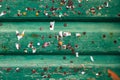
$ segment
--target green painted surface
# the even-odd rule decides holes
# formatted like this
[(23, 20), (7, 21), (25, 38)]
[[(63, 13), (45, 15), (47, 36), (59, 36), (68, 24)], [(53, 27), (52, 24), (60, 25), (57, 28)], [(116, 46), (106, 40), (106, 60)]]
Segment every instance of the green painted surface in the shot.
[[(0, 58), (0, 80), (114, 80), (109, 76), (107, 71), (109, 69), (116, 73), (120, 77), (120, 24), (119, 20), (120, 14), (120, 0), (81, 0), (82, 2), (80, 3), (76, 0), (66, 0), (66, 2), (61, 4), (61, 1), (65, 0), (0, 0)], [(70, 32), (72, 36), (67, 36), (61, 37), (59, 36), (60, 31), (65, 32)], [(56, 21), (54, 30), (50, 30), (50, 21)], [(68, 7), (74, 7), (76, 8), (67, 9), (69, 1), (74, 3)], [(77, 32), (81, 36), (75, 37)], [(57, 43), (61, 41), (63, 44), (61, 45)], [(18, 40), (18, 35), (19, 37), (24, 36), (19, 40)], [(16, 44), (21, 47), (16, 48)], [(76, 56), (78, 51), (79, 57)], [(53, 8), (57, 10), (51, 10), (53, 6)], [(102, 22), (104, 21), (112, 21), (110, 22)], [(46, 42), (48, 46), (44, 46)], [(86, 22), (79, 22), (81, 21), (88, 21)], [(17, 30), (19, 33), (15, 34)], [(60, 20), (62, 22), (56, 22)], [(93, 20), (95, 22), (89, 22)], [(22, 32), (25, 31), (23, 35)], [(66, 49), (63, 47), (66, 46)], [(32, 51), (37, 50), (34, 52)], [(108, 2), (108, 7), (107, 5)]]
[[(73, 17), (72, 18), (89, 17), (119, 17), (120, 15), (120, 7), (119, 9), (120, 1), (118, 0), (87, 0), (89, 1), (85, 0), (82, 0), (81, 4), (80, 2), (79, 4), (78, 0), (64, 0), (62, 1), (65, 1), (65, 3), (61, 5), (62, 0), (58, 0), (54, 0), (54, 2), (51, 1), (53, 0), (2, 0), (0, 3), (1, 7), (0, 8), (0, 13), (5, 12), (6, 14), (1, 17), (8, 18), (21, 18), (19, 17), (26, 18), (36, 18), (34, 17), (39, 18), (44, 18), (42, 19), (46, 18), (53, 17), (59, 18), (60, 15), (63, 15), (60, 17), (65, 18)], [(74, 3), (69, 6), (73, 7), (75, 8), (67, 9), (67, 7), (69, 3)], [(91, 8), (94, 8), (95, 12), (96, 13), (90, 11)], [(37, 13), (40, 15), (36, 16), (36, 14)], [(54, 10), (51, 10), (52, 6)], [(107, 4), (108, 2), (108, 6), (107, 8)], [(47, 16), (44, 14), (48, 14)], [(101, 9), (99, 8), (100, 6), (101, 8)], [(24, 15), (25, 14), (27, 15)]]
[[(0, 25), (0, 76), (0, 80), (111, 80), (113, 79), (109, 76), (108, 75), (108, 69), (112, 70), (113, 71), (119, 76), (120, 76), (120, 55), (119, 57), (120, 49), (120, 26), (119, 28), (120, 23), (118, 22), (65, 22), (55, 22), (55, 27), (53, 31), (50, 30), (50, 22), (1, 22)], [(72, 47), (65, 49), (61, 48), (63, 47), (58, 47), (58, 41), (56, 37), (59, 33), (61, 31), (66, 32), (70, 32), (72, 36), (66, 36), (62, 38), (58, 37), (61, 39), (59, 40), (63, 42), (63, 45), (68, 45)], [(24, 30), (26, 32), (25, 33), (24, 37), (19, 40), (17, 39), (18, 33), (16, 36), (16, 30), (20, 32), (19, 36)], [(33, 43), (34, 48), (36, 48), (36, 53), (31, 53), (33, 48), (29, 48), (28, 45), (30, 42), (34, 42)], [(44, 48), (42, 47), (45, 42), (50, 42), (50, 45)], [(20, 48), (21, 49), (17, 50), (15, 45), (16, 43), (20, 44)], [(78, 33), (82, 36), (76, 37), (76, 33)], [(76, 52), (78, 52), (80, 57), (76, 57)], [(116, 55), (109, 55), (111, 54), (118, 54)], [(36, 44), (40, 42), (40, 45)], [(25, 50), (27, 50), (27, 53), (25, 53)], [(85, 54), (89, 54), (90, 55), (85, 55)], [(93, 60), (91, 58), (92, 56)], [(8, 54), (10, 55), (5, 55)]]
[[(33, 56), (0, 56), (0, 79), (3, 80), (39, 80), (74, 80), (72, 79), (77, 80), (112, 80), (112, 78), (108, 76), (108, 74), (107, 70), (110, 69), (114, 71), (119, 76), (120, 76), (120, 72), (119, 74), (120, 68), (120, 56), (111, 55), (113, 56), (108, 55), (104, 56), (105, 55), (90, 55), (94, 58), (94, 62), (92, 62), (89, 56), (85, 55), (84, 56), (80, 55), (77, 59), (75, 56), (63, 55), (64, 56), (58, 55), (37, 55)], [(98, 76), (95, 74), (100, 73), (100, 75)], [(85, 74), (82, 74), (82, 72), (85, 72)], [(91, 78), (93, 79), (90, 79)]]
[[(50, 23), (48, 22), (3, 22), (0, 30), (0, 54), (24, 54), (33, 54), (32, 51), (33, 48), (29, 48), (28, 45), (31, 41), (33, 44), (32, 44), (36, 51), (34, 54), (70, 54), (68, 55), (74, 54), (77, 52), (79, 52), (79, 54), (119, 54), (120, 52), (120, 27), (120, 23), (114, 23), (96, 22), (98, 23), (90, 22), (55, 22), (55, 26), (54, 30), (51, 31), (49, 28), (50, 27)], [(60, 40), (59, 40), (55, 37), (60, 35), (59, 34), (60, 31), (65, 32), (70, 32), (71, 34), (71, 36), (59, 37)], [(16, 35), (16, 31), (17, 29), (20, 33), (21, 34), (25, 29), (25, 34), (23, 38), (19, 40), (18, 39)], [(17, 42), (20, 46), (20, 48), (21, 49), (17, 50), (15, 45)], [(43, 45), (47, 42), (51, 43), (49, 44), (50, 45), (44, 48)], [(60, 46), (58, 44), (58, 42), (61, 41), (64, 43)], [(76, 37), (76, 33), (78, 33), (82, 36), (79, 37)], [(65, 44), (67, 48), (65, 50), (63, 47)], [(27, 53), (24, 53), (24, 50), (27, 50)], [(65, 28), (64, 24), (68, 24), (67, 25)], [(41, 45), (36, 45), (39, 43)]]

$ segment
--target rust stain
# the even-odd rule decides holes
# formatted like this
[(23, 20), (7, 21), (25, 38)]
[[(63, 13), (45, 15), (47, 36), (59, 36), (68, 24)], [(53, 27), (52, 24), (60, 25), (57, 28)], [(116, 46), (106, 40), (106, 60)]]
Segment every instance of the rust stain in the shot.
[(108, 70), (109, 77), (110, 75), (112, 78), (112, 80), (120, 80), (120, 78), (116, 73), (109, 69)]
[(37, 34), (32, 34), (31, 36), (34, 38), (38, 38), (40, 36)]

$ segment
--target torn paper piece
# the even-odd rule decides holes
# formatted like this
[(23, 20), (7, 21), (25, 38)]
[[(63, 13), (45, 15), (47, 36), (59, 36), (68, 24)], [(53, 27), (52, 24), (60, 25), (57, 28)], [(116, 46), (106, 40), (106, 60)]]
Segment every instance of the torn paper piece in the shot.
[(90, 56), (91, 61), (94, 62), (94, 60), (92, 56)]
[(65, 32), (64, 31), (63, 36), (71, 36), (71, 33), (69, 32)]
[(76, 33), (76, 37), (80, 37), (82, 35), (80, 33)]
[(0, 9), (2, 7), (1, 3), (0, 5)]
[(36, 48), (32, 48), (32, 53), (36, 53)]
[(96, 73), (96, 76), (99, 76), (99, 73)]
[(7, 13), (5, 12), (1, 12), (0, 15), (1, 16), (5, 15)]
[(60, 37), (63, 37), (62, 31), (60, 31), (59, 34)]
[(17, 36), (17, 37), (19, 41), (22, 37), (23, 36)]
[(68, 47), (65, 45), (63, 45), (62, 48), (65, 49)]
[(61, 16), (63, 15), (59, 14), (59, 18), (63, 17)]
[(48, 13), (45, 13), (46, 16), (48, 16)]
[(25, 31), (24, 29), (21, 35), (23, 38)]
[(16, 70), (17, 71), (19, 71), (21, 69), (17, 67)]
[(27, 49), (24, 49), (24, 53), (27, 53), (28, 52)]
[(76, 57), (79, 57), (79, 53), (77, 51), (76, 53)]
[(18, 36), (19, 35), (19, 31), (16, 30), (16, 35)]
[(50, 30), (54, 30), (54, 28), (55, 22), (50, 22)]
[(45, 42), (43, 45), (43, 47), (46, 47), (50, 45), (50, 42)]
[(90, 12), (94, 14), (96, 11), (94, 7), (92, 7), (91, 9), (90, 7)]
[(107, 1), (105, 7), (109, 7), (109, 3)]
[(59, 40), (59, 36), (58, 35), (56, 36), (57, 40)]
[(25, 31), (23, 31), (20, 35), (19, 31), (16, 30), (16, 35), (18, 39), (19, 40), (24, 37), (24, 35)]
[(62, 13), (59, 13), (59, 18), (60, 18), (64, 15)]
[(29, 48), (33, 48), (33, 43), (31, 41), (28, 45)]
[(20, 44), (16, 43), (15, 45), (17, 50), (21, 49), (20, 48)]
[(81, 3), (82, 1), (83, 0), (78, 0), (78, 3)]

